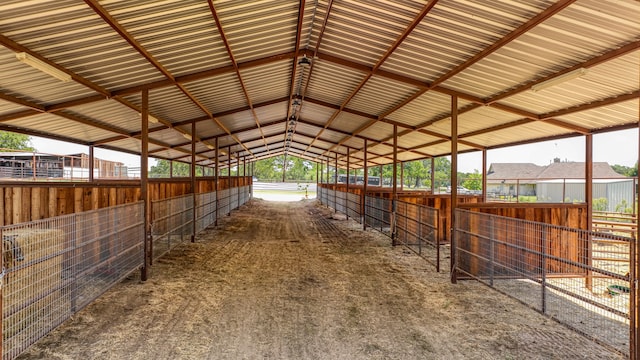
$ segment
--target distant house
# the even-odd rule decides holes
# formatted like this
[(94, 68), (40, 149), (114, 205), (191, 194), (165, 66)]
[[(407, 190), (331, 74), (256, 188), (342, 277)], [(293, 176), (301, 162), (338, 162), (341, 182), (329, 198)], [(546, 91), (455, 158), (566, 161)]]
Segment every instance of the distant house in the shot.
[[(487, 174), (487, 194), (502, 196), (536, 196), (538, 202), (577, 202), (585, 201), (585, 162), (561, 162), (557, 161), (546, 166), (541, 166), (529, 163), (496, 163), (491, 165)], [(616, 211), (619, 204), (633, 204), (634, 194), (634, 180), (617, 173), (605, 162), (593, 162), (593, 199), (603, 198), (607, 199), (607, 211)]]
[(490, 165), (487, 175), (487, 194), (502, 195), (509, 195), (513, 196), (518, 195), (532, 196), (536, 194), (536, 182), (539, 174), (543, 171), (545, 167), (529, 163), (495, 163)]

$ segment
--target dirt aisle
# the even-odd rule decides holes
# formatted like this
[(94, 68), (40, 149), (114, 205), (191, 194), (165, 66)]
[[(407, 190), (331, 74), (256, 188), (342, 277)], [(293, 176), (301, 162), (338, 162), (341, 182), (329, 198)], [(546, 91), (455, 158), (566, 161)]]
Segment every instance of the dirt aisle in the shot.
[(136, 278), (123, 282), (33, 347), (21, 359), (394, 359), (615, 359), (619, 357), (537, 313), (475, 282), (449, 283), (447, 274), (438, 274), (423, 260), (400, 248), (391, 248), (389, 239), (374, 231), (363, 232), (353, 223), (329, 219), (329, 211), (315, 202), (275, 203), (255, 200), (219, 223), (218, 228), (205, 231), (194, 244), (185, 244), (153, 265), (150, 281), (141, 284)]

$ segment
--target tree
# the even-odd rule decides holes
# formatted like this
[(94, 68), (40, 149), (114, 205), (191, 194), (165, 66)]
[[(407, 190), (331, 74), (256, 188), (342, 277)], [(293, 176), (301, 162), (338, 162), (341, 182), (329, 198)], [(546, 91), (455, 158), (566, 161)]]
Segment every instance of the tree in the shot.
[[(169, 160), (161, 159), (157, 161), (156, 165), (152, 166), (149, 172), (149, 177), (158, 178), (164, 178), (171, 177), (170, 172), (171, 165)], [(190, 177), (190, 164), (174, 161), (173, 164), (173, 177)], [(202, 167), (196, 165), (196, 176), (202, 176)]]
[(19, 150), (33, 152), (38, 151), (31, 145), (31, 138), (27, 135), (9, 132), (4, 131), (0, 131), (0, 148), (4, 149)]
[(404, 176), (408, 179), (407, 183), (412, 184), (414, 188), (418, 188), (422, 186), (424, 181), (425, 184), (430, 185), (430, 160), (418, 160), (404, 163)]
[(464, 175), (464, 179), (465, 179), (462, 184), (463, 187), (470, 190), (481, 190), (482, 188), (482, 176), (479, 172), (478, 170), (474, 170), (474, 173), (469, 173)]
[(621, 165), (611, 165), (611, 168), (616, 172), (622, 175), (631, 177), (637, 175), (637, 161), (634, 168)]

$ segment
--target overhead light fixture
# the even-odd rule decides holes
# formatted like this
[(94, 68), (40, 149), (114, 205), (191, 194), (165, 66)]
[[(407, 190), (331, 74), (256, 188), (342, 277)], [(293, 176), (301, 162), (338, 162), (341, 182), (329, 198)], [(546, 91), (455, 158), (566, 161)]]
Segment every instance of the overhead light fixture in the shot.
[(296, 99), (293, 100), (293, 106), (296, 107), (301, 105), (301, 101), (300, 100), (296, 98)]
[(228, 153), (224, 150), (220, 150), (219, 152), (221, 155), (225, 155)]
[(16, 53), (16, 58), (22, 62), (36, 69), (41, 71), (62, 81), (67, 82), (72, 80), (72, 76), (69, 74), (29, 54), (25, 52)]
[(214, 150), (215, 148), (214, 146), (210, 144), (206, 144), (207, 148), (211, 150)]
[(307, 66), (311, 65), (311, 61), (308, 57), (307, 59), (306, 53), (298, 62), (298, 64), (303, 66)]
[(296, 121), (295, 120), (291, 120), (289, 123), (290, 126), (295, 126), (296, 125)]
[(192, 136), (191, 135), (187, 133), (183, 133), (183, 137), (187, 139), (188, 140), (192, 140)]
[(555, 86), (562, 83), (570, 80), (575, 79), (584, 75), (588, 72), (586, 68), (580, 68), (575, 70), (574, 70), (558, 76), (552, 78), (542, 82), (532, 85), (530, 89), (533, 92), (537, 92), (550, 87)]

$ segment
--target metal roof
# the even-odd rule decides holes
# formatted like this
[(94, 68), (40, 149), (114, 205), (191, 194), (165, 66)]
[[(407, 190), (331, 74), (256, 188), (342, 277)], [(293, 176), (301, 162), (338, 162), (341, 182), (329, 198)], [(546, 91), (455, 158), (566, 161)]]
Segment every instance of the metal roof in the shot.
[[(149, 89), (149, 114), (158, 121), (149, 124), (149, 152), (152, 157), (190, 162), (191, 143), (187, 135), (195, 135), (198, 165), (215, 164), (213, 145), (218, 141), (221, 162), (231, 156), (249, 161), (287, 153), (316, 161), (338, 160), (340, 166), (363, 166), (363, 147), (368, 143), (370, 166), (393, 162), (394, 126), (397, 132), (397, 159), (404, 161), (451, 154), (452, 99), (457, 98), (458, 150), (462, 152), (638, 127), (640, 101), (640, 0), (559, 0), (441, 0), (437, 1), (381, 0), (261, 0), (71, 0), (41, 1), (3, 0), (0, 7), (0, 130), (13, 131), (141, 155), (142, 90)], [(72, 77), (65, 82), (17, 60), (16, 53), (25, 53)]]

